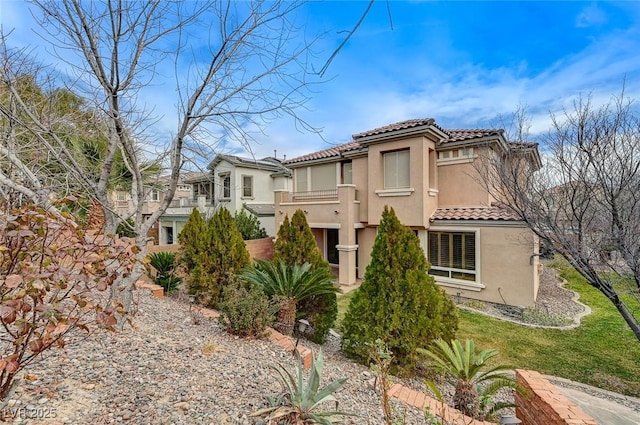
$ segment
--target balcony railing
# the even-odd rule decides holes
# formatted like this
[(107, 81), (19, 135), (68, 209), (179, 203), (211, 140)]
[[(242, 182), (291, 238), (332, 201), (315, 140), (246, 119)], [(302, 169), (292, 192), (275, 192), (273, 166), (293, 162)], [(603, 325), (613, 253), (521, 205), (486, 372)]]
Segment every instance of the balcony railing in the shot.
[(306, 191), (304, 192), (294, 192), (289, 194), (289, 202), (302, 202), (300, 203), (315, 201), (329, 201), (338, 199), (338, 189), (331, 189), (329, 190)]
[[(198, 202), (199, 201), (188, 198), (183, 198), (179, 199), (176, 199), (172, 200), (169, 206), (169, 208), (191, 207), (195, 207), (198, 206)], [(205, 205), (209, 205), (210, 203), (210, 199), (206, 197), (205, 204)]]

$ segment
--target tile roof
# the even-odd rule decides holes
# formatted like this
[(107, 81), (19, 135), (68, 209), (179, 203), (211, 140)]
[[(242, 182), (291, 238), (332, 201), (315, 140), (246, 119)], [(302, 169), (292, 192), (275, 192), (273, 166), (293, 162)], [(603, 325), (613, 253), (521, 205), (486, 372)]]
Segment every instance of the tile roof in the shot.
[(502, 134), (504, 131), (500, 129), (446, 129), (445, 132), (449, 135), (449, 139), (445, 142), (451, 142), (460, 141), (493, 135)]
[(239, 156), (226, 154), (218, 154), (209, 165), (209, 168), (212, 169), (223, 160), (225, 160), (234, 165), (266, 170), (274, 171), (274, 172), (287, 174), (288, 170), (282, 164), (279, 160), (272, 157), (268, 157), (260, 159), (251, 158), (247, 158)]
[(360, 147), (359, 143), (355, 142), (349, 142), (344, 144), (335, 146), (327, 149), (301, 156), (290, 159), (283, 161), (283, 164), (292, 164), (305, 161), (316, 160), (334, 157), (339, 157), (341, 154), (343, 152), (356, 149)]
[(469, 207), (447, 208), (438, 208), (432, 215), (431, 220), (479, 220), (506, 221), (515, 221), (519, 220), (516, 215), (505, 207), (495, 203), (488, 207)]
[(355, 140), (366, 137), (398, 130), (406, 129), (420, 126), (429, 125), (436, 125), (434, 118), (423, 118), (421, 119), (413, 119), (399, 122), (380, 127), (363, 132), (355, 134), (351, 137)]
[(539, 146), (538, 143), (532, 142), (510, 142), (508, 143), (511, 149), (525, 149), (536, 148)]

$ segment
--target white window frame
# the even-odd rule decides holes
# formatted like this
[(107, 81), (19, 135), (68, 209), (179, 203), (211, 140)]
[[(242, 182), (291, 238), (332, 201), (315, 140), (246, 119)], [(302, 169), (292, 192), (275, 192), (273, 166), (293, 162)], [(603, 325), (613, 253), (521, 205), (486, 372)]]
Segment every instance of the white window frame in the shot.
[(149, 194), (151, 201), (159, 201), (160, 199), (160, 194), (158, 189), (151, 189)]
[(126, 201), (127, 199), (127, 193), (124, 191), (118, 191), (117, 194), (117, 200), (120, 201)]
[[(244, 199), (254, 199), (254, 187), (253, 185), (254, 179), (252, 175), (241, 175), (242, 187), (242, 194), (241, 198)], [(246, 186), (245, 181), (245, 179), (248, 179), (250, 183), (249, 186)], [(246, 189), (248, 188), (250, 192), (247, 196), (247, 194)]]
[[(230, 171), (225, 173), (221, 173), (219, 174), (221, 190), (221, 199), (230, 199), (231, 197), (231, 175)], [(225, 185), (225, 182), (228, 178), (228, 185)]]
[[(411, 187), (410, 153), (410, 149), (407, 148), (383, 153), (383, 186), (385, 190), (390, 190), (407, 189)], [(391, 186), (387, 186), (387, 173), (386, 166), (388, 157), (395, 156), (397, 170), (398, 168), (398, 154), (405, 154), (406, 152), (408, 162), (407, 167), (407, 180), (406, 185), (402, 185), (398, 182), (399, 172), (396, 172), (395, 185)]]
[[(475, 233), (475, 271), (445, 267), (431, 265), (431, 269), (445, 271), (449, 271), (449, 277), (436, 275), (432, 275), (437, 283), (442, 286), (475, 291), (480, 291), (486, 287), (481, 282), (481, 254), (480, 250), (481, 242), (481, 233), (479, 228), (461, 227), (449, 227), (431, 226), (427, 231), (425, 243), (427, 259), (428, 261), (430, 256), (429, 232), (456, 233)], [(475, 281), (454, 278), (450, 277), (452, 272), (459, 272), (471, 274), (475, 274)]]

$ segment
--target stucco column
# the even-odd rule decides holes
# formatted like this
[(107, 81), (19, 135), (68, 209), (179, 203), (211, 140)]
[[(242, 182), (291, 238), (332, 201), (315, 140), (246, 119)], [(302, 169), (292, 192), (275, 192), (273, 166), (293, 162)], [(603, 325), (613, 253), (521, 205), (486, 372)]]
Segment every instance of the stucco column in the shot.
[(282, 222), (284, 218), (284, 214), (280, 208), (282, 200), (289, 191), (284, 189), (275, 189), (274, 192), (274, 206), (275, 210), (274, 215), (274, 226), (276, 236)]
[(356, 186), (352, 184), (337, 185), (338, 193), (339, 206), (337, 210), (337, 219), (340, 224), (339, 237), (339, 245), (335, 246), (339, 253), (339, 276), (338, 280), (340, 285), (354, 285), (356, 282), (356, 258), (358, 246), (356, 243), (355, 224), (357, 220), (357, 213), (355, 199)]

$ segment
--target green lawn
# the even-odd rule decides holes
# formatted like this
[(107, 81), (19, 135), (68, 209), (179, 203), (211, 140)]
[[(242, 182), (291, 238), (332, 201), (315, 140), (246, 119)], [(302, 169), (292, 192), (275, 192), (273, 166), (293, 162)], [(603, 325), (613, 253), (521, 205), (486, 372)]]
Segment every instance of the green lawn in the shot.
[[(611, 303), (595, 289), (586, 284), (582, 278), (573, 270), (563, 270), (563, 275), (569, 282), (569, 287), (580, 294), (580, 300), (591, 307), (592, 313), (584, 318), (580, 327), (568, 331), (530, 328), (491, 318), (482, 315), (460, 310), (460, 328), (458, 334), (458, 339), (473, 338), (480, 349), (493, 348), (499, 350), (499, 361), (517, 368), (537, 370), (544, 374), (548, 374), (585, 383), (613, 391), (633, 396), (640, 397), (640, 344)], [(349, 293), (339, 297), (339, 321), (343, 316), (349, 301), (353, 294)]]

